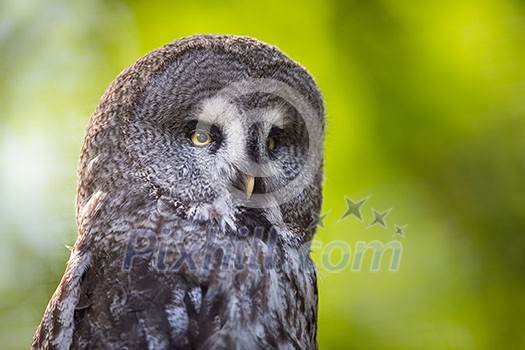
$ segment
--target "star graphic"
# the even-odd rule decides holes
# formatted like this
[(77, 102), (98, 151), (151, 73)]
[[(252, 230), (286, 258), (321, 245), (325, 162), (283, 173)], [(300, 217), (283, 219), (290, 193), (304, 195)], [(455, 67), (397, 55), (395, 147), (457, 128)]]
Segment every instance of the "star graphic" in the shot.
[(326, 213), (322, 215), (314, 214), (314, 217), (312, 221), (308, 227), (307, 226), (307, 230), (312, 229), (318, 226), (319, 226), (324, 229), (325, 228), (324, 224), (324, 220), (329, 213)]
[(378, 224), (386, 228), (386, 226), (385, 217), (389, 214), (392, 209), (391, 208), (383, 212), (379, 212), (373, 208), (372, 207), (372, 211), (374, 215), (374, 219), (372, 221), (368, 226), (369, 227), (374, 226), (372, 225)]
[(393, 236), (397, 236), (398, 235), (404, 238), (405, 237), (404, 232), (404, 231), (408, 225), (409, 224), (402, 225), (404, 226), (399, 226), (394, 224), (395, 230), (395, 234), (394, 232)]
[(347, 206), (347, 210), (343, 215), (340, 220), (342, 220), (351, 215), (353, 215), (357, 217), (360, 221), (363, 221), (360, 209), (361, 209), (362, 205), (368, 200), (370, 196), (364, 198), (357, 202), (352, 201), (351, 199), (345, 196), (345, 198)]

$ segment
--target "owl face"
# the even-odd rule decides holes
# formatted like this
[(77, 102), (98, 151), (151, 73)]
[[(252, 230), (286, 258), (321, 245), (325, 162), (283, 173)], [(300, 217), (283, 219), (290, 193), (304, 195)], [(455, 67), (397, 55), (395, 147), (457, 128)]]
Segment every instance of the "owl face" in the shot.
[(239, 99), (231, 101), (220, 95), (204, 100), (193, 115), (195, 119), (188, 120), (186, 130), (190, 145), (188, 152), (193, 153), (193, 166), (202, 178), (206, 179), (213, 191), (209, 198), (228, 197), (237, 205), (248, 206), (266, 206), (278, 200), (278, 191), (283, 190), (287, 183), (297, 177), (304, 165), (308, 151), (308, 135), (305, 124), (293, 107), (272, 96), (249, 94), (249, 100), (243, 101)]
[[(284, 222), (297, 223), (304, 229), (320, 207), (323, 148), (324, 114), (322, 98), (314, 81), (305, 70), (274, 47), (243, 37), (202, 36), (197, 39), (182, 39), (147, 55), (130, 68), (133, 72), (142, 72), (138, 76), (124, 72), (114, 83), (103, 100), (111, 100), (113, 93), (124, 94), (120, 105), (112, 105), (118, 117), (110, 120), (118, 125), (104, 124), (94, 116), (94, 123), (120, 134), (122, 152), (104, 150), (103, 157), (91, 157), (90, 149), (101, 149), (96, 140), (85, 145), (85, 157), (81, 161), (89, 171), (82, 173), (78, 201), (80, 206), (98, 188), (105, 193), (116, 192), (108, 186), (136, 180), (154, 190), (154, 195), (175, 203), (184, 209), (186, 218), (196, 221), (218, 220), (224, 225), (234, 226), (240, 212), (256, 209), (274, 223)], [(104, 165), (113, 171), (110, 182), (101, 178), (109, 177), (89, 162), (94, 158), (97, 165)], [(120, 200), (125, 204), (127, 193), (120, 193)], [(100, 131), (93, 130), (94, 135), (103, 135)], [(122, 174), (122, 182), (115, 170)]]
[(289, 66), (272, 64), (264, 70), (270, 77), (257, 76), (251, 66), (234, 54), (218, 53), (196, 60), (194, 51), (190, 57), (180, 57), (147, 86), (130, 125), (131, 144), (148, 176), (161, 190), (164, 195), (186, 204), (193, 219), (208, 220), (215, 217), (233, 223), (238, 212), (244, 208), (264, 208), (275, 216), (281, 216), (280, 206), (302, 197), (317, 180), (321, 170), (323, 133), (322, 112), (305, 92), (310, 86), (294, 81), (294, 69), (303, 74), (303, 69), (295, 64)]

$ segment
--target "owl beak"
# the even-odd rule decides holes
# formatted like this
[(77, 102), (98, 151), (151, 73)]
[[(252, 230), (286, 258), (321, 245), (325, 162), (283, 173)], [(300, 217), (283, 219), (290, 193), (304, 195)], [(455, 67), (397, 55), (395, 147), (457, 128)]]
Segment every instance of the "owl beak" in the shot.
[(249, 200), (253, 192), (255, 183), (255, 178), (252, 176), (244, 174), (243, 179), (243, 183), (245, 188), (247, 200), (248, 198)]

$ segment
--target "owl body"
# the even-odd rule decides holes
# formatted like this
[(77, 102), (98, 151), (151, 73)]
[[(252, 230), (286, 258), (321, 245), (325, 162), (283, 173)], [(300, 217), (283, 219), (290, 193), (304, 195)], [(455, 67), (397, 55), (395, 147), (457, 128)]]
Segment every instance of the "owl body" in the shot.
[(309, 254), (311, 240), (315, 231), (311, 224), (319, 212), (321, 203), (323, 103), (315, 82), (305, 70), (275, 48), (250, 38), (218, 35), (199, 35), (178, 40), (148, 54), (120, 74), (106, 91), (89, 123), (79, 165), (77, 201), (77, 218), (79, 234), (63, 277), (47, 308), (33, 341), (34, 349), (317, 349), (317, 290), (315, 268)]

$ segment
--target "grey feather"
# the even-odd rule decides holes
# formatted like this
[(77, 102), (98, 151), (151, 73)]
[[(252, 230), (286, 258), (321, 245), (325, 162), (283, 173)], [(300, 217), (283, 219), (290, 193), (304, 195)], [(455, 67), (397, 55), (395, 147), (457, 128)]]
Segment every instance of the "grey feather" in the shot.
[[(310, 243), (315, 232), (310, 223), (318, 216), (322, 200), (321, 192), (324, 118), (323, 100), (316, 84), (307, 71), (274, 47), (251, 38), (220, 35), (199, 35), (180, 39), (147, 54), (121, 73), (108, 87), (88, 125), (79, 165), (77, 201), (78, 236), (62, 281), (51, 299), (32, 343), (33, 349), (317, 349), (317, 285), (314, 265), (309, 255)], [(195, 128), (210, 136), (211, 143), (200, 146), (193, 144), (190, 136)], [(249, 186), (245, 179), (253, 175), (253, 197), (244, 196)]]

